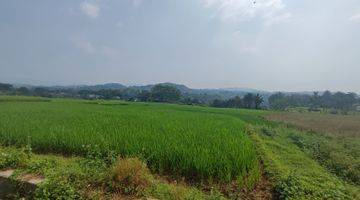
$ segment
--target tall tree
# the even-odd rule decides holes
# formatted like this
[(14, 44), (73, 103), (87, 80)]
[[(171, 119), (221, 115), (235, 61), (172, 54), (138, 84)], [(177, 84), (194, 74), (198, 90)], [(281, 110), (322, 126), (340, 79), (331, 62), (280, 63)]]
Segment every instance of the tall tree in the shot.
[(321, 97), (321, 106), (325, 108), (331, 108), (332, 106), (332, 94), (331, 92), (327, 90), (327, 91), (324, 92)]
[(255, 106), (255, 95), (251, 94), (253, 93), (248, 93), (244, 96), (243, 101), (245, 109), (246, 108), (254, 108)]
[(143, 90), (139, 92), (137, 96), (137, 98), (141, 101), (146, 102), (151, 100), (151, 94), (150, 92), (146, 90)]
[(260, 94), (256, 94), (254, 97), (254, 101), (255, 109), (259, 109), (261, 104), (265, 101), (264, 100), (263, 98)]
[(25, 87), (21, 87), (17, 89), (17, 92), (22, 95), (29, 95), (30, 93), (29, 89)]
[(289, 105), (287, 100), (286, 95), (280, 92), (273, 94), (269, 97), (268, 101), (269, 101), (270, 108), (278, 110), (284, 110)]
[(9, 91), (13, 89), (13, 86), (11, 84), (1, 83), (0, 84), (0, 91)]
[(42, 87), (38, 87), (34, 89), (33, 94), (36, 96), (47, 97), (51, 97), (51, 92), (47, 89)]
[(181, 96), (181, 91), (175, 87), (169, 85), (157, 84), (151, 90), (151, 96), (153, 101), (162, 102), (176, 102), (180, 100)]
[(226, 107), (237, 108), (241, 108), (243, 105), (242, 99), (238, 96), (235, 97), (230, 99), (225, 102), (226, 106)]

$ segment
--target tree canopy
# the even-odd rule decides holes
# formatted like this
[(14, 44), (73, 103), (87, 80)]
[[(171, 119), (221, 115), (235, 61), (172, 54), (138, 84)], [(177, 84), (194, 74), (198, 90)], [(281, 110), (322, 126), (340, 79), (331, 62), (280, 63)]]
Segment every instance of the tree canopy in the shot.
[(178, 89), (172, 86), (160, 84), (156, 84), (151, 90), (151, 97), (153, 101), (160, 102), (175, 102), (180, 100), (181, 96), (181, 91)]
[(320, 108), (331, 109), (336, 109), (344, 111), (349, 111), (354, 108), (355, 104), (359, 102), (358, 95), (354, 93), (346, 93), (340, 92), (332, 93), (329, 91), (324, 91), (321, 95), (317, 92), (315, 92), (311, 95), (307, 94), (289, 94), (287, 95), (283, 93), (279, 92), (272, 95), (268, 98), (270, 108), (279, 110), (283, 110), (290, 107), (307, 107), (312, 110), (316, 110)]
[(9, 91), (13, 89), (13, 86), (11, 84), (1, 83), (0, 84), (0, 91)]
[(256, 109), (260, 109), (261, 105), (264, 101), (263, 97), (259, 94), (256, 94), (248, 93), (242, 98), (238, 96), (225, 100), (215, 99), (211, 104), (211, 106), (215, 107), (230, 108), (241, 108)]

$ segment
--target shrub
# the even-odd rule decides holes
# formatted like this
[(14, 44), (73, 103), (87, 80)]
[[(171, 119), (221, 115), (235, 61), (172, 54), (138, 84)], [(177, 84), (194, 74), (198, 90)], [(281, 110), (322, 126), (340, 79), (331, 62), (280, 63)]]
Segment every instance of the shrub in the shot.
[(351, 199), (345, 191), (343, 187), (338, 183), (334, 185), (330, 183), (326, 183), (323, 185), (317, 185), (313, 183), (312, 177), (302, 177), (299, 174), (292, 172), (287, 178), (280, 180), (276, 186), (275, 185), (275, 190), (278, 196), (278, 199), (290, 200), (305, 199)]
[(42, 200), (52, 200), (73, 199), (81, 199), (80, 195), (78, 193), (74, 187), (68, 182), (60, 179), (58, 178), (50, 178), (39, 186), (35, 192), (35, 199)]
[(161, 183), (157, 183), (147, 190), (148, 195), (154, 197), (158, 199), (175, 200), (203, 200), (207, 199), (212, 200), (220, 200), (222, 196), (218, 193), (215, 195), (205, 196), (203, 193), (196, 189), (192, 189), (184, 187), (185, 186), (167, 184)]
[(82, 151), (86, 159), (94, 161), (95, 162), (107, 165), (108, 166), (112, 165), (116, 160), (116, 153), (108, 148), (103, 148), (97, 145), (82, 145)]
[(14, 168), (25, 165), (28, 160), (28, 155), (23, 151), (16, 149), (9, 149), (5, 151), (0, 149), (0, 169), (9, 168)]
[(29, 163), (27, 167), (26, 171), (30, 173), (40, 174), (44, 174), (46, 170), (54, 168), (56, 165), (56, 161), (52, 159), (44, 159), (42, 160), (35, 160)]
[(261, 133), (267, 136), (272, 137), (276, 135), (274, 131), (269, 129), (270, 128), (265, 128), (265, 127), (261, 129)]
[(306, 147), (306, 145), (303, 138), (301, 136), (297, 135), (291, 135), (290, 138), (295, 145), (302, 149)]
[(127, 158), (123, 159), (119, 159), (114, 166), (111, 174), (112, 178), (112, 188), (117, 191), (122, 193), (129, 194), (139, 194), (143, 192), (146, 188), (152, 184), (153, 178), (146, 164), (136, 158)]

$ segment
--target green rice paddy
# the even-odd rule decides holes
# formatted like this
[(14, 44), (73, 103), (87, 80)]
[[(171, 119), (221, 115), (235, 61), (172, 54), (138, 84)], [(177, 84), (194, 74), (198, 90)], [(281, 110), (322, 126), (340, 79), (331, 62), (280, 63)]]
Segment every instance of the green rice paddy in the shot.
[(33, 149), (38, 152), (51, 152), (65, 154), (84, 154), (84, 145), (99, 149), (105, 153), (111, 151), (122, 156), (136, 156), (145, 160), (151, 169), (157, 172), (181, 176), (191, 180), (212, 180), (229, 181), (245, 177), (259, 171), (253, 169), (258, 167), (258, 160), (253, 143), (245, 132), (245, 121), (252, 120), (252, 115), (244, 115), (247, 111), (189, 106), (149, 103), (133, 103), (118, 101), (94, 101), (54, 99), (50, 101), (19, 97), (0, 97), (0, 140), (3, 145), (15, 145), (22, 146), (30, 143)]

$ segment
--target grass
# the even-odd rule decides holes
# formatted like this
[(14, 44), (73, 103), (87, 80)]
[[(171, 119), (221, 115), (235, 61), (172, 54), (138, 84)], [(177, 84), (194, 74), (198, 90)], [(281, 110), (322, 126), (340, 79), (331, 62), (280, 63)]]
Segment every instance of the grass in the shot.
[(249, 127), (248, 131), (257, 145), (259, 153), (262, 155), (262, 160), (264, 161), (265, 169), (268, 174), (273, 180), (277, 194), (279, 199), (359, 199), (360, 191), (357, 186), (350, 184), (335, 176), (309, 155), (304, 149), (300, 148), (296, 142), (295, 143), (293, 138), (302, 137), (304, 133), (299, 131), (280, 126), (275, 128), (266, 126), (257, 126), (253, 127)]
[(26, 96), (13, 96), (1, 95), (0, 93), (0, 102), (48, 102), (51, 100), (47, 98), (38, 97)]
[[(261, 178), (263, 167), (273, 186), (278, 199), (360, 199), (359, 180), (359, 153), (360, 145), (358, 131), (357, 116), (340, 116), (305, 113), (279, 113), (264, 111), (233, 109), (226, 109), (153, 103), (136, 103), (117, 101), (93, 101), (58, 99), (44, 100), (42, 99), (24, 100), (20, 97), (5, 97), (0, 103), (0, 140), (3, 145), (24, 147), (23, 153), (15, 152), (2, 154), (7, 156), (0, 158), (0, 166), (25, 168), (32, 173), (47, 174), (51, 181), (44, 185), (45, 190), (53, 190), (55, 194), (61, 193), (70, 195), (86, 196), (81, 188), (83, 180), (96, 188), (104, 188), (94, 193), (112, 193), (131, 194), (162, 199), (223, 199), (222, 195), (215, 191), (206, 194), (198, 189), (179, 184), (170, 184), (165, 181), (159, 181), (157, 176), (152, 176), (155, 172), (161, 175), (174, 176), (178, 180), (190, 180), (202, 189), (220, 184), (221, 191), (230, 191), (243, 188), (251, 191)], [(83, 156), (87, 159), (77, 158), (68, 165), (55, 164), (48, 161), (24, 162), (29, 151), (29, 143), (35, 152), (56, 153)], [(54, 168), (58, 169), (49, 174), (47, 168)], [(22, 159), (17, 159), (12, 155), (20, 155)], [(237, 194), (228, 195), (235, 200)], [(122, 158), (116, 162), (118, 154)]]
[(352, 137), (360, 137), (360, 115), (336, 115), (316, 113), (307, 113), (285, 112), (275, 112), (266, 116), (267, 119), (275, 121), (288, 123), (303, 129), (325, 134), (341, 136)]
[[(109, 163), (101, 157), (65, 157), (56, 155), (42, 154), (36, 154), (29, 152), (25, 149), (21, 149), (12, 147), (6, 147), (0, 146), (0, 170), (9, 168), (16, 169), (14, 175), (10, 178), (15, 180), (25, 175), (36, 177), (43, 177), (44, 181), (39, 185), (33, 194), (29, 194), (28, 191), (23, 191), (21, 187), (15, 194), (8, 194), (7, 199), (92, 199), (126, 199), (155, 198), (163, 200), (180, 200), (184, 199), (205, 200), (224, 200), (225, 198), (216, 191), (206, 194), (195, 188), (184, 185), (165, 182), (154, 177), (150, 172), (145, 163), (136, 158), (119, 158), (113, 163)], [(3, 155), (27, 155), (18, 161), (16, 166), (11, 163), (4, 162)]]
[(300, 134), (293, 136), (292, 139), (296, 145), (308, 152), (311, 156), (331, 172), (344, 180), (356, 185), (360, 185), (360, 129), (359, 116), (355, 115), (343, 116), (345, 115), (329, 115), (315, 114), (281, 113), (269, 115), (268, 118), (290, 124), (305, 131)]
[(36, 152), (49, 152), (84, 155), (84, 145), (97, 146), (101, 153), (114, 152), (122, 156), (138, 157), (145, 161), (153, 172), (182, 176), (189, 180), (204, 181), (218, 181), (227, 182), (247, 176), (254, 171), (254, 167), (258, 166), (258, 161), (253, 142), (244, 132), (245, 123), (239, 116), (244, 116), (245, 120), (254, 120), (236, 110), (227, 110), (166, 104), (146, 103), (133, 103), (117, 101), (100, 101), (62, 100), (56, 99), (49, 101), (24, 101), (18, 97), (10, 101), (4, 100), (0, 102), (0, 140), (2, 144), (23, 146), (29, 143)]

